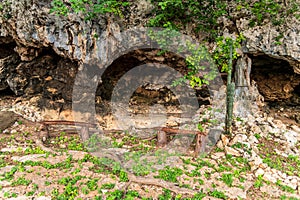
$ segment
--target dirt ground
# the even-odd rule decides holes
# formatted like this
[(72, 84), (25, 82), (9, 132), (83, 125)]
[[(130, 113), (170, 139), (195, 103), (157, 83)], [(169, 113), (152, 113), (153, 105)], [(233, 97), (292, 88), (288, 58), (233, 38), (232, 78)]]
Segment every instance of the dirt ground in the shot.
[[(76, 131), (72, 131), (70, 126), (57, 126), (52, 130), (49, 138), (43, 142), (43, 132), (39, 123), (30, 121), (18, 115), (13, 114), (5, 120), (1, 111), (1, 125), (5, 122), (7, 127), (0, 132), (0, 199), (300, 199), (300, 163), (299, 152), (300, 148), (299, 137), (299, 126), (292, 124), (283, 125), (274, 119), (264, 118), (260, 121), (256, 120), (252, 126), (248, 122), (241, 119), (236, 119), (233, 136), (222, 135), (221, 139), (211, 151), (196, 158), (192, 156), (193, 145), (188, 152), (181, 154), (177, 152), (157, 147), (157, 140), (154, 133), (149, 133), (143, 138), (126, 130), (119, 132), (106, 132), (83, 143)], [(290, 152), (286, 152), (285, 144), (289, 141), (275, 133), (276, 128), (282, 129), (298, 134)], [(0, 105), (2, 109), (11, 107), (15, 100), (1, 97)], [(176, 142), (176, 138), (169, 137), (169, 140)], [(253, 127), (260, 128), (255, 131)], [(284, 157), (285, 153), (290, 154)], [(272, 132), (268, 133), (272, 128)]]

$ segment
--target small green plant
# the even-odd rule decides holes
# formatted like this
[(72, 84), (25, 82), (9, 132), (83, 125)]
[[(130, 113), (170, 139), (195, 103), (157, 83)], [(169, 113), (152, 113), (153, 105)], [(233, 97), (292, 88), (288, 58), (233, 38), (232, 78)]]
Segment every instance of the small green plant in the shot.
[(201, 200), (205, 197), (208, 196), (204, 193), (202, 192), (204, 191), (201, 191), (197, 193), (197, 195), (196, 193), (192, 199), (195, 200)]
[(175, 182), (177, 182), (177, 177), (182, 175), (183, 173), (183, 171), (181, 169), (177, 168), (172, 168), (168, 166), (163, 169), (158, 171), (159, 173), (159, 175), (155, 178), (159, 178), (162, 179), (166, 181)]
[(125, 171), (121, 170), (123, 171), (120, 171), (119, 176), (121, 182), (128, 182), (129, 181), (128, 176), (128, 175)]
[(16, 186), (21, 185), (27, 186), (33, 181), (29, 180), (28, 180), (23, 177), (19, 177), (18, 179), (12, 182), (12, 186)]
[(210, 196), (222, 199), (227, 199), (227, 197), (224, 193), (224, 192), (216, 190), (214, 190), (208, 193)]
[(81, 192), (86, 195), (89, 194), (90, 191), (87, 186), (84, 186), (81, 188)]
[(262, 138), (261, 137), (261, 135), (257, 133), (255, 133), (254, 136), (258, 139)]
[(222, 174), (221, 180), (227, 185), (230, 187), (232, 187), (233, 179), (233, 174), (228, 173), (230, 174), (223, 173), (225, 174)]
[(255, 182), (254, 183), (254, 187), (257, 188), (264, 186), (263, 185), (263, 180), (262, 175), (258, 175), (258, 176)]
[(112, 189), (116, 186), (115, 185), (114, 183), (106, 183), (102, 185), (101, 188), (102, 189)]
[(202, 131), (203, 133), (204, 129), (201, 123), (198, 123), (198, 129), (201, 133)]
[(231, 167), (221, 164), (219, 164), (218, 169), (217, 167), (216, 171), (221, 172), (227, 171), (231, 171), (233, 169)]
[(124, 143), (122, 140), (121, 142), (113, 141), (112, 143), (112, 147), (115, 148), (123, 148), (121, 147), (125, 144)]
[(171, 200), (172, 199), (172, 195), (170, 190), (166, 189), (163, 189), (163, 194), (159, 195), (158, 198), (160, 200)]
[(86, 184), (89, 190), (93, 191), (97, 190), (98, 186), (98, 180), (100, 179), (97, 178), (92, 179), (88, 180), (88, 182)]
[(25, 154), (45, 154), (46, 152), (39, 147), (34, 147), (36, 148), (30, 147), (29, 147), (25, 149)]
[(151, 164), (152, 163), (144, 162), (139, 162), (135, 164), (132, 167), (132, 169), (135, 175), (136, 174), (138, 176), (143, 176), (147, 175), (152, 171)]
[(285, 195), (281, 195), (280, 198), (280, 200), (299, 200), (299, 198), (293, 197), (288, 197)]
[(204, 176), (206, 179), (210, 179), (211, 175), (212, 174), (206, 171), (204, 174)]
[(276, 185), (280, 187), (281, 190), (287, 192), (291, 193), (295, 193), (295, 190), (292, 188), (286, 185), (282, 184), (283, 183), (279, 180), (277, 180)]
[(9, 164), (2, 158), (0, 158), (0, 168), (4, 167)]
[(15, 166), (8, 172), (4, 173), (3, 179), (1, 176), (0, 180), (9, 180), (13, 179), (14, 174), (18, 171), (18, 167), (16, 166)]
[(51, 185), (51, 182), (49, 181), (45, 181), (44, 185), (45, 183), (45, 186), (47, 186)]
[(5, 191), (7, 192), (4, 192), (3, 196), (6, 198), (17, 198), (18, 195), (15, 193), (14, 192), (12, 193)]
[(33, 184), (33, 186), (32, 190), (26, 193), (26, 196), (33, 196), (38, 189), (38, 185), (37, 184)]
[(138, 199), (136, 198), (140, 196), (138, 192), (134, 190), (128, 190), (126, 193), (126, 195), (124, 199), (127, 200), (131, 200)]
[(114, 190), (116, 191), (109, 192), (106, 199), (109, 200), (121, 200), (123, 196), (124, 192), (120, 190)]

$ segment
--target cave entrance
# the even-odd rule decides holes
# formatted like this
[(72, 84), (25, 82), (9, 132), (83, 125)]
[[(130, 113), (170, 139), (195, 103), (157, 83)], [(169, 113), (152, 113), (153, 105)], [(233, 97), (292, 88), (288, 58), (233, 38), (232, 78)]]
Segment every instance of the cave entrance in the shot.
[[(16, 96), (14, 92), (10, 89), (6, 79), (7, 78), (5, 72), (6, 72), (6, 68), (1, 68), (1, 65), (0, 67), (0, 99), (3, 100), (7, 101), (11, 100), (12, 101)], [(13, 39), (9, 38), (2, 38), (3, 41), (6, 41), (6, 43), (2, 43), (1, 42), (0, 48), (0, 59), (4, 59), (11, 55), (15, 54), (14, 49), (16, 47), (16, 43), (11, 40)], [(0, 37), (0, 43), (1, 41), (1, 39)]]
[(298, 123), (300, 123), (299, 117), (300, 105), (300, 75), (293, 72), (293, 68), (287, 61), (270, 57), (266, 55), (259, 55), (257, 56), (251, 56), (252, 62), (251, 79), (255, 81), (257, 85), (259, 91), (264, 97), (265, 102), (267, 106), (267, 112), (274, 115), (274, 116), (279, 115), (285, 116), (289, 119), (294, 120)]
[(2, 59), (11, 55), (15, 53), (14, 50), (15, 46), (16, 48), (16, 44), (15, 42), (11, 42), (9, 43), (5, 43), (0, 45), (0, 59)]
[(6, 97), (16, 97), (15, 93), (9, 88), (7, 88), (5, 89), (0, 92), (0, 96), (1, 98)]
[[(160, 50), (152, 49), (146, 49), (142, 50), (136, 50), (122, 56), (115, 60), (105, 71), (102, 76), (102, 83), (98, 85), (96, 96), (96, 108), (97, 114), (104, 116), (112, 113), (110, 102), (113, 91), (119, 80), (131, 70), (138, 66), (146, 64), (162, 64), (174, 69), (182, 74), (186, 74), (187, 69), (184, 58), (180, 57), (177, 55), (169, 52), (165, 52), (164, 55), (159, 55)], [(172, 88), (168, 88), (167, 86), (148, 83), (147, 84), (141, 85), (133, 92), (129, 101), (129, 112), (133, 115), (155, 115), (156, 113), (165, 112), (168, 117), (180, 117), (181, 112), (178, 97), (173, 93)], [(202, 89), (196, 89), (195, 91), (199, 105), (209, 104), (209, 92), (207, 88)], [(176, 126), (176, 123), (171, 122)]]

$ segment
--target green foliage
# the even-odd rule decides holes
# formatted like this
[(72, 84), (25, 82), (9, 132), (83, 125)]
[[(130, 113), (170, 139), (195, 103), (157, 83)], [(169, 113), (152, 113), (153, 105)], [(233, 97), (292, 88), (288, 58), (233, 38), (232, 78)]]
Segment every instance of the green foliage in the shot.
[(23, 177), (19, 177), (18, 179), (12, 182), (12, 186), (17, 186), (21, 185), (28, 186), (31, 182), (31, 180), (28, 180)]
[(210, 196), (222, 199), (227, 199), (227, 197), (222, 191), (214, 190), (210, 192), (209, 193)]
[(58, 180), (58, 183), (63, 185), (65, 186), (64, 190), (62, 194), (59, 194), (58, 191), (54, 190), (52, 194), (52, 195), (57, 197), (57, 199), (74, 199), (77, 195), (78, 197), (79, 190), (78, 186), (75, 186), (76, 183), (80, 180), (84, 178), (83, 176), (78, 176), (78, 175), (74, 177), (63, 177), (62, 179)]
[(294, 16), (298, 19), (300, 18), (299, 11), (300, 7), (299, 3), (295, 0), (292, 0), (287, 3), (284, 4), (280, 1), (275, 0), (271, 0), (249, 1), (243, 0), (241, 1), (237, 1), (236, 10), (239, 11), (243, 9), (250, 11), (250, 17), (251, 19), (249, 25), (252, 26), (259, 25), (263, 25), (265, 19), (270, 20), (274, 26), (282, 25), (285, 21), (285, 20), (289, 19)]
[(225, 174), (222, 174), (221, 180), (227, 185), (230, 187), (232, 186), (233, 180), (233, 174), (229, 173), (230, 174), (223, 173)]
[(262, 175), (258, 175), (258, 176), (255, 182), (254, 181), (254, 186), (255, 188), (259, 188), (259, 187), (263, 186), (263, 176)]
[(53, 0), (51, 3), (52, 7), (50, 11), (50, 13), (54, 12), (58, 15), (61, 15), (65, 16), (69, 13), (69, 9), (68, 8), (64, 3), (62, 0)]
[(129, 181), (128, 176), (128, 175), (125, 171), (121, 170), (123, 171), (120, 171), (119, 176), (121, 182), (128, 182)]
[(137, 191), (131, 190), (126, 191), (126, 193), (123, 192), (125, 191), (119, 190), (114, 190), (116, 191), (108, 192), (107, 194), (107, 198), (105, 199), (110, 200), (122, 200), (120, 199), (128, 200), (132, 200), (137, 199), (138, 196), (139, 198), (139, 193)]
[(2, 177), (0, 178), (1, 182), (3, 180), (11, 180), (16, 172), (18, 171), (18, 167), (16, 166), (14, 166), (14, 168), (13, 166), (9, 172), (4, 173), (4, 177)]
[(159, 195), (158, 198), (160, 200), (171, 200), (172, 199), (172, 195), (170, 190), (166, 189), (163, 189), (163, 194)]
[(268, 16), (272, 21), (274, 25), (278, 24), (278, 25), (282, 23), (282, 19), (278, 19), (278, 15), (282, 8), (279, 3), (274, 1), (268, 0), (261, 0), (263, 1), (258, 1), (253, 4), (251, 10), (255, 17), (250, 23), (257, 23), (258, 25), (262, 24), (263, 20)]
[[(208, 85), (209, 81), (213, 80), (216, 76), (217, 72), (215, 66), (211, 66), (210, 64), (200, 64), (204, 61), (208, 61), (209, 63), (213, 63), (209, 56), (208, 51), (205, 46), (201, 45), (199, 46), (195, 46), (197, 45), (190, 43), (188, 40), (187, 44), (187, 48), (190, 53), (190, 54), (186, 59), (187, 66), (189, 70), (188, 74), (184, 76), (186, 80), (187, 78), (190, 82), (191, 87), (196, 87), (194, 86), (200, 87), (204, 84)], [(199, 70), (203, 71), (207, 71), (207, 73), (201, 76), (199, 76)]]
[(84, 15), (86, 20), (90, 20), (95, 18), (100, 14), (112, 13), (121, 17), (123, 16), (122, 11), (122, 7), (130, 5), (128, 4), (130, 3), (116, 0), (98, 0), (96, 4), (91, 0), (70, 0), (68, 5), (61, 0), (52, 0), (51, 4), (52, 6), (50, 12), (59, 15), (67, 16), (70, 12), (72, 12), (76, 14), (81, 13)]
[[(176, 86), (183, 83), (188, 80), (191, 87), (200, 87), (203, 85), (208, 85), (210, 81), (214, 79), (217, 75), (217, 71), (216, 67), (210, 64), (214, 62), (211, 58), (206, 47), (203, 45), (197, 45), (188, 40), (182, 40), (180, 33), (174, 29), (170, 23), (164, 25), (166, 28), (161, 31), (149, 31), (149, 36), (158, 43), (159, 47), (162, 49), (161, 54), (169, 50), (171, 46), (175, 44), (178, 52), (188, 52), (189, 54), (186, 59), (186, 63), (188, 70), (184, 77), (174, 81), (173, 86)], [(205, 71), (208, 72), (201, 76), (199, 75), (199, 71)], [(182, 42), (178, 44), (178, 41)]]
[(126, 195), (124, 199), (127, 200), (131, 200), (138, 199), (136, 198), (140, 196), (138, 192), (134, 190), (128, 190), (126, 193)]
[(185, 0), (187, 1), (175, 0), (172, 1), (168, 0), (151, 0), (156, 5), (156, 9), (154, 11), (156, 15), (149, 22), (149, 26), (167, 27), (171, 27), (177, 29), (184, 29), (184, 26), (191, 22), (195, 24), (196, 26), (194, 30), (196, 32), (202, 32), (209, 33), (209, 37), (212, 38), (216, 37), (217, 33), (217, 21), (219, 17), (226, 14), (226, 2), (221, 0), (209, 1), (203, 1)]
[(115, 191), (108, 193), (108, 195), (106, 199), (109, 200), (118, 200), (122, 199), (124, 192), (120, 190), (115, 190)]
[(42, 154), (47, 153), (39, 147), (34, 147), (36, 148), (32, 147), (27, 147), (29, 148), (26, 148), (24, 153), (27, 155), (28, 154)]
[[(229, 62), (231, 56), (232, 56), (232, 59), (235, 60), (240, 56), (237, 52), (236, 49), (240, 48), (241, 46), (241, 42), (245, 40), (244, 36), (241, 34), (235, 39), (229, 38), (225, 38), (222, 36), (216, 38), (216, 43), (217, 47), (216, 48), (213, 52), (213, 58), (217, 65), (218, 66), (222, 68), (220, 69), (224, 72), (228, 72)], [(232, 47), (232, 55), (231, 55), (230, 50)]]
[(114, 183), (106, 183), (102, 185), (101, 188), (102, 189), (112, 189), (116, 186), (115, 185)]
[(183, 173), (183, 171), (181, 169), (177, 168), (172, 168), (168, 166), (167, 167), (163, 168), (165, 169), (159, 170), (159, 175), (155, 178), (159, 178), (162, 179), (166, 181), (175, 182), (177, 182), (177, 177), (182, 175)]
[(5, 167), (7, 164), (8, 166), (8, 164), (5, 159), (0, 157), (0, 168)]
[(197, 195), (196, 193), (192, 199), (195, 200), (201, 200), (202, 199), (207, 195), (201, 191), (197, 193)]
[(98, 188), (98, 182), (99, 178), (93, 178), (95, 179), (90, 179), (86, 184), (89, 190), (94, 191)]
[(16, 198), (18, 195), (17, 194), (13, 192), (14, 193), (11, 193), (7, 191), (5, 192), (3, 193), (5, 194), (3, 194), (5, 198)]
[(292, 188), (286, 185), (282, 184), (283, 183), (279, 180), (277, 180), (276, 185), (280, 187), (281, 190), (287, 192), (291, 193), (295, 193), (295, 190)]
[(11, 2), (10, 2), (6, 0), (2, 1), (0, 3), (0, 18), (9, 19), (12, 17), (11, 14)]

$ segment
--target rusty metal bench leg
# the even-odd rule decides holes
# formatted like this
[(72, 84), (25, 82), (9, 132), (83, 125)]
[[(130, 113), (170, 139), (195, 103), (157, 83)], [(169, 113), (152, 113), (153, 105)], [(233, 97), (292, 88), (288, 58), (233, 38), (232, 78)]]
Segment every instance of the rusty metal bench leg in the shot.
[(43, 124), (42, 126), (41, 124), (40, 131), (40, 136), (39, 134), (40, 139), (44, 142), (50, 137), (49, 130), (49, 126), (45, 124)]
[(89, 127), (87, 126), (82, 126), (80, 132), (80, 136), (82, 141), (85, 142), (89, 139)]
[(200, 150), (201, 152), (202, 138), (203, 136), (200, 134), (196, 134), (196, 144), (194, 152), (194, 156), (195, 158), (199, 156)]
[(157, 134), (158, 146), (160, 147), (164, 147), (167, 143), (167, 133), (163, 131), (159, 130), (158, 130)]

